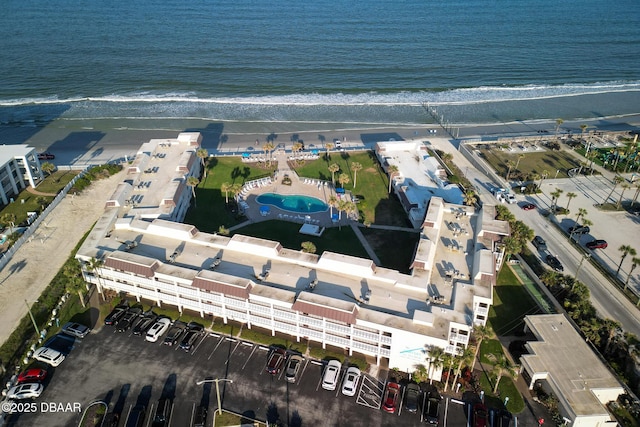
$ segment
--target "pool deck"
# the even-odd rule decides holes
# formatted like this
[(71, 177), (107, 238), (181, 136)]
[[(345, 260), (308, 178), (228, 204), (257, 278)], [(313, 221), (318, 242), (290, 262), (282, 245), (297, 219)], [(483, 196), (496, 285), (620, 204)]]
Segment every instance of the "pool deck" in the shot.
[[(261, 204), (256, 200), (259, 195), (266, 193), (272, 193), (286, 195), (303, 195), (316, 198), (327, 204), (330, 197), (334, 196), (340, 200), (340, 196), (349, 200), (349, 195), (338, 195), (331, 181), (323, 181), (301, 177), (293, 170), (289, 168), (287, 161), (290, 154), (281, 151), (273, 153), (273, 158), (278, 164), (276, 179), (268, 183), (246, 190), (242, 198), (249, 207), (245, 206), (245, 214), (251, 222), (258, 222), (275, 219), (303, 224), (307, 222), (322, 227), (331, 227), (340, 225), (332, 222), (330, 208), (323, 212), (313, 213), (298, 213), (281, 209), (272, 205), (267, 205), (271, 209), (269, 214), (263, 215), (260, 211)], [(287, 174), (291, 180), (291, 185), (282, 185), (282, 178)], [(345, 212), (342, 212), (341, 225), (347, 225), (349, 221)], [(333, 213), (338, 213), (337, 209), (333, 208)]]

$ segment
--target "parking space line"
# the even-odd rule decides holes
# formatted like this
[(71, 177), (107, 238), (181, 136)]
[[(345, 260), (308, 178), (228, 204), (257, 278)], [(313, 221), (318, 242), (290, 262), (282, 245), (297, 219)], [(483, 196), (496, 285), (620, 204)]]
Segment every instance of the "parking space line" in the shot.
[(297, 385), (300, 383), (306, 369), (309, 363), (309, 359), (306, 359), (305, 357), (305, 364), (303, 368), (298, 377), (298, 379), (295, 384)]
[(254, 353), (258, 348), (257, 346), (254, 346), (250, 354), (247, 358), (245, 362), (242, 367), (242, 370), (244, 370), (247, 364), (251, 358)]
[(219, 337), (219, 341), (218, 342), (215, 346), (213, 350), (210, 354), (208, 358), (209, 361), (213, 355), (218, 348), (224, 340), (222, 337)]
[(129, 406), (129, 410), (127, 412), (127, 418), (126, 416), (125, 421), (127, 421), (130, 415), (133, 405), (134, 404), (130, 404)]
[(244, 341), (240, 344), (247, 346), (253, 347), (254, 345), (255, 344), (245, 341)]
[(170, 426), (171, 426), (171, 422), (173, 415), (174, 404), (173, 400), (171, 401), (170, 414), (169, 419), (167, 425)]
[(423, 395), (422, 409), (420, 412), (420, 422), (422, 423), (424, 420), (424, 410), (426, 406), (426, 398), (427, 394), (426, 391)]
[(224, 338), (228, 341), (235, 342), (237, 342), (237, 339), (230, 337), (228, 337)]
[(321, 383), (324, 377), (324, 370), (325, 370), (324, 368), (321, 376), (318, 382), (316, 389), (316, 391), (318, 391)]
[(400, 416), (401, 415), (404, 399), (406, 392), (406, 386), (404, 386), (402, 392), (402, 393), (398, 406), (398, 414), (396, 415)]
[(369, 407), (373, 409), (379, 410), (382, 403), (382, 396), (384, 392), (384, 383), (381, 382), (376, 378), (371, 377), (365, 374), (362, 378), (359, 392), (356, 399), (356, 402), (361, 405)]
[(226, 361), (225, 360), (225, 365), (227, 365), (233, 355), (238, 347), (239, 347), (240, 343), (241, 342), (237, 342), (237, 340), (230, 340), (227, 338), (228, 341), (236, 342), (236, 346), (233, 349), (229, 354)]
[(284, 373), (286, 369), (287, 364), (291, 355), (288, 355), (285, 359), (282, 366), (284, 368), (282, 369), (281, 369), (279, 374), (278, 376), (278, 380), (281, 380)]
[(150, 427), (153, 418), (153, 409), (154, 405), (152, 404), (151, 404), (148, 412), (149, 416), (148, 415), (146, 426), (149, 427)]
[[(443, 427), (446, 427), (447, 423), (448, 410), (449, 402), (450, 400), (454, 400), (453, 399), (447, 398), (445, 404), (445, 410)], [(516, 424), (517, 426), (517, 423)]]
[(192, 404), (192, 409), (190, 419), (190, 425), (193, 425), (194, 423), (194, 419), (196, 406), (195, 402), (193, 403)]
[(199, 343), (196, 345), (191, 353), (191, 355), (193, 355), (195, 354), (197, 350), (200, 346), (205, 340), (206, 339), (206, 335), (203, 335), (200, 339)]

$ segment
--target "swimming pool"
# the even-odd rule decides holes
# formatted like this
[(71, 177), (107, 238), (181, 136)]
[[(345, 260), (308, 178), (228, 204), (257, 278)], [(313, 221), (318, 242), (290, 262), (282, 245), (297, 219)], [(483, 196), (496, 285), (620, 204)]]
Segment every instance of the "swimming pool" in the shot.
[(256, 199), (258, 203), (271, 205), (284, 210), (299, 213), (314, 213), (326, 211), (328, 209), (328, 205), (319, 199), (313, 197), (302, 195), (285, 195), (273, 193), (265, 193), (260, 195)]

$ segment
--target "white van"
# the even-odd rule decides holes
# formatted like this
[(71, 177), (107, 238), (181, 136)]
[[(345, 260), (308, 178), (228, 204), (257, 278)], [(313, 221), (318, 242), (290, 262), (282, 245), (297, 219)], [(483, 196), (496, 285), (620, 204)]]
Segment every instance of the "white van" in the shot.
[(335, 390), (337, 386), (340, 372), (341, 370), (341, 363), (336, 360), (330, 360), (325, 370), (323, 377), (322, 385), (323, 389), (328, 390)]
[(65, 355), (57, 351), (47, 347), (41, 347), (36, 350), (34, 354), (35, 359), (46, 363), (54, 367), (59, 366), (65, 359)]

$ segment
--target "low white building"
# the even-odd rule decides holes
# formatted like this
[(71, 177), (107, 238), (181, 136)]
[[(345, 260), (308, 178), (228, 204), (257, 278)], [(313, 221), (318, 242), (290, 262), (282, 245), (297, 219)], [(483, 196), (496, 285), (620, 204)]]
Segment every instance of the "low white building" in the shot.
[(561, 314), (525, 316), (526, 329), (534, 334), (537, 340), (527, 342), (526, 347), (529, 353), (521, 356), (522, 372), (531, 390), (537, 384), (558, 398), (560, 414), (570, 422), (572, 427), (613, 427), (618, 425), (605, 406), (608, 402), (617, 400), (618, 396), (624, 392), (624, 388), (615, 376), (590, 348), (565, 315)]
[[(433, 197), (427, 218), (435, 218), (437, 222), (426, 221), (421, 241), (411, 275), (378, 266), (371, 260), (330, 252), (317, 255), (284, 248), (277, 242), (237, 234), (231, 237), (201, 232), (192, 225), (179, 223), (160, 205), (155, 208), (157, 215), (149, 208), (139, 211), (125, 203), (114, 203), (114, 196), (107, 204), (104, 213), (78, 252), (86, 280), (95, 284), (100, 292), (110, 289), (161, 305), (168, 304), (193, 311), (220, 322), (237, 321), (245, 325), (288, 334), (299, 341), (305, 339), (374, 357), (378, 362), (387, 358), (390, 367), (412, 372), (417, 364), (428, 364), (428, 350), (435, 345), (452, 354), (467, 346), (473, 326), (486, 323), (486, 316), (491, 300), (493, 281), (475, 273), (473, 265), (468, 260), (487, 250), (485, 223), (471, 208), (447, 204)], [(102, 260), (100, 268), (88, 269), (91, 259)], [(163, 199), (176, 200), (161, 187)], [(139, 180), (133, 180), (126, 189), (135, 189)], [(441, 373), (438, 368), (434, 374), (436, 381)], [(423, 251), (427, 259), (418, 259)], [(494, 274), (497, 263), (491, 262)], [(130, 199), (131, 193), (119, 198)]]
[(2, 145), (0, 148), (0, 199), (4, 205), (9, 204), (12, 198), (17, 195), (28, 186), (36, 187), (44, 178), (35, 148), (22, 144), (17, 145)]

